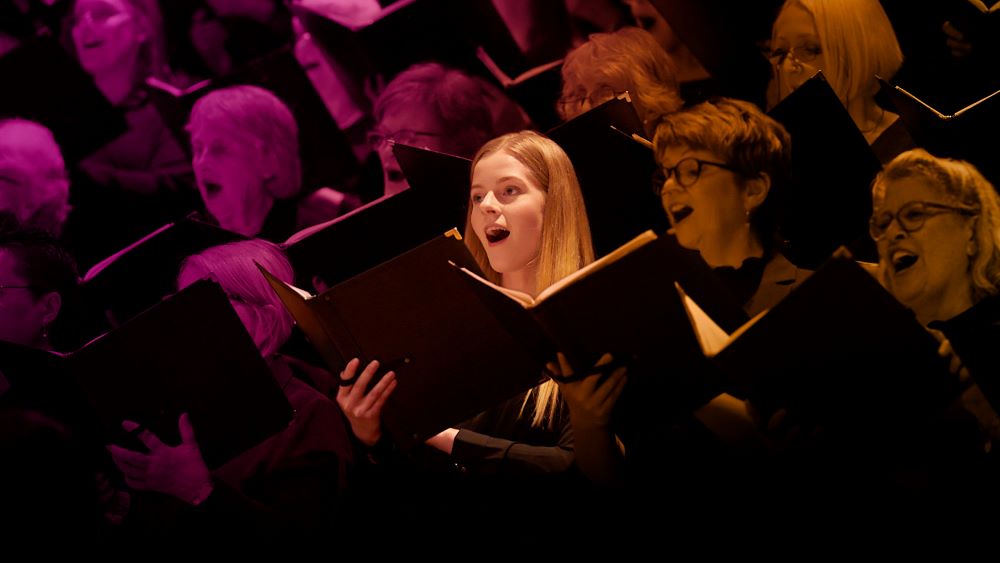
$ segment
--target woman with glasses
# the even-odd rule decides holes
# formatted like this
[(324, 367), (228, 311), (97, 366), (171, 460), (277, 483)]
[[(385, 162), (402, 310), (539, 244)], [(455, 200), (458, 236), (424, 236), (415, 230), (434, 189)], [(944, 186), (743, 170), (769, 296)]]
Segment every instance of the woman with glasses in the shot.
[[(873, 212), (869, 229), (878, 246), (880, 280), (895, 297), (914, 312), (918, 320), (943, 339), (941, 353), (953, 356), (952, 367), (966, 384), (959, 404), (979, 422), (979, 433), (965, 432), (971, 441), (978, 440), (978, 453), (989, 451), (991, 442), (1000, 437), (1000, 421), (995, 413), (1000, 404), (1000, 390), (996, 378), (1000, 365), (996, 351), (1000, 340), (1000, 201), (995, 188), (968, 162), (935, 157), (920, 148), (903, 153), (891, 161), (873, 183)], [(952, 410), (947, 421), (960, 416), (960, 411)], [(974, 481), (975, 474), (969, 473), (961, 478)], [(956, 458), (948, 463), (964, 467)], [(975, 457), (964, 460), (977, 463)]]
[[(790, 164), (789, 133), (750, 102), (721, 97), (666, 115), (655, 130), (654, 151), (663, 173), (657, 190), (681, 246), (697, 250), (740, 300), (748, 314), (754, 315), (775, 305), (809, 274), (787, 261), (779, 251), (773, 214), (777, 191), (786, 180)], [(676, 413), (670, 418), (656, 411), (660, 401), (641, 391), (642, 379), (636, 379), (627, 399), (630, 419), (627, 467), (613, 456), (579, 460), (593, 465), (582, 468), (586, 474), (601, 476), (604, 482), (622, 482), (625, 468), (642, 484), (640, 489), (658, 501), (669, 495), (673, 504), (691, 502), (693, 507), (711, 505), (723, 481), (729, 497), (756, 489), (752, 468), (743, 456), (761, 443), (745, 403), (722, 393), (691, 414)], [(567, 391), (567, 398), (589, 406), (587, 419), (573, 418), (579, 441), (610, 437), (610, 415), (614, 401), (602, 401), (609, 388), (592, 380)], [(660, 459), (670, 457), (670, 467), (664, 467)]]
[(374, 108), (375, 126), (368, 136), (369, 143), (380, 159), (383, 172), (384, 195), (390, 195), (402, 191), (409, 186), (392, 152), (392, 143), (398, 143), (425, 148), (468, 158), (472, 157), (483, 143), (501, 134), (527, 127), (527, 119), (522, 111), (499, 90), (482, 79), (437, 63), (422, 63), (413, 66), (397, 75), (378, 96)]
[(656, 157), (663, 171), (663, 183), (655, 187), (681, 246), (698, 250), (706, 262), (716, 270), (752, 315), (773, 306), (807, 276), (808, 272), (793, 265), (779, 252), (776, 217), (781, 188), (787, 181), (790, 163), (790, 138), (784, 128), (750, 103), (727, 98), (717, 98), (666, 116), (656, 130), (654, 145)]
[(639, 28), (627, 27), (612, 33), (599, 33), (591, 35), (588, 41), (568, 54), (562, 68), (562, 94), (557, 108), (562, 119), (568, 120), (627, 91), (631, 94), (635, 109), (649, 132), (659, 117), (677, 110), (683, 105), (673, 67), (667, 54), (657, 46), (655, 39), (647, 32)]
[(787, 0), (774, 23), (769, 57), (775, 69), (769, 93), (769, 105), (774, 105), (819, 71), (823, 73), (858, 127), (882, 162), (886, 162), (897, 154), (914, 146), (897, 115), (877, 105), (874, 98), (879, 88), (876, 75), (889, 80), (900, 68), (903, 58), (894, 30), (885, 12), (877, 0)]

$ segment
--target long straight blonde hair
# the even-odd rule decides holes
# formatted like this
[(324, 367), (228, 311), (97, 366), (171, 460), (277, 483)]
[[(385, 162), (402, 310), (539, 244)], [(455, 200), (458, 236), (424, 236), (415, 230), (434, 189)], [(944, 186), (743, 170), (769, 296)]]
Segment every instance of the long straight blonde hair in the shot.
[[(473, 172), (480, 160), (494, 153), (503, 152), (510, 155), (526, 167), (531, 177), (546, 194), (535, 291), (536, 293), (593, 261), (594, 255), (586, 210), (575, 172), (567, 155), (555, 142), (533, 131), (522, 131), (501, 136), (486, 143), (475, 155), (472, 164)], [(535, 406), (532, 421), (532, 426), (541, 426), (548, 418), (548, 425), (552, 427), (559, 401), (558, 388), (554, 381), (549, 380), (535, 388), (526, 396), (522, 411), (534, 394)], [(465, 229), (466, 245), (489, 280), (500, 285), (503, 277), (490, 266), (486, 251), (473, 229), (470, 220), (474, 208), (470, 204)]]

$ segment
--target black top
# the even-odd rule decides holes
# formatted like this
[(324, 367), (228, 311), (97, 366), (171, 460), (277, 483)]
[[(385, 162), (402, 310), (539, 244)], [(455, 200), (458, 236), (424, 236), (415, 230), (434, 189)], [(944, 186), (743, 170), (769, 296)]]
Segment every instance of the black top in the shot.
[(1000, 410), (1000, 355), (996, 352), (1000, 339), (1000, 296), (994, 295), (983, 299), (967, 310), (947, 321), (934, 321), (929, 324), (930, 328), (941, 330), (951, 343), (955, 351), (969, 370), (976, 382), (995, 410)]
[(739, 268), (728, 266), (714, 268), (714, 271), (726, 287), (730, 290), (740, 303), (747, 303), (754, 296), (761, 284), (765, 267), (769, 260), (762, 257), (750, 257), (745, 259)]

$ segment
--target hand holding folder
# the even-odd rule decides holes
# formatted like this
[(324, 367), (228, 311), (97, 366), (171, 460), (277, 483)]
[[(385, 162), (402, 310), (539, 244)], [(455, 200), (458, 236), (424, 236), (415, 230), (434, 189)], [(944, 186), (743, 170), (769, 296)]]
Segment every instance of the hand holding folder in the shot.
[(397, 388), (384, 404), (383, 419), (387, 432), (405, 448), (542, 382), (544, 365), (553, 359), (557, 350), (565, 352), (574, 373), (589, 373), (601, 353), (609, 352), (647, 375), (653, 388), (677, 390), (670, 399), (683, 409), (711, 397), (700, 369), (706, 364), (673, 283), (679, 280), (705, 301), (712, 314), (730, 328), (741, 325), (746, 316), (696, 252), (681, 249), (672, 237), (658, 237), (649, 231), (603, 259), (553, 285), (536, 298), (491, 284), (483, 278), (464, 244), (452, 236), (439, 237), (337, 285), (316, 297), (308, 297), (265, 273), (266, 277), (328, 366), (336, 373), (355, 357), (365, 363), (377, 358), (381, 371), (394, 371)]

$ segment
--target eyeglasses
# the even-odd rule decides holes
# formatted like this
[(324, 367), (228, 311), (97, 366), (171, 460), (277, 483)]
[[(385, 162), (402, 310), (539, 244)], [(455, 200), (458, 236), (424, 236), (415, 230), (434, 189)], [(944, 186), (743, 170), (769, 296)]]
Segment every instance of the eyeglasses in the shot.
[(814, 61), (818, 56), (822, 54), (822, 50), (820, 46), (811, 44), (807, 44), (789, 48), (776, 48), (765, 54), (773, 66), (778, 66), (782, 65), (786, 58), (790, 57), (795, 61), (802, 63), (809, 63)]
[(0, 284), (0, 297), (2, 297), (7, 289), (34, 289), (34, 286), (30, 285), (6, 285)]
[(420, 137), (440, 138), (445, 135), (437, 133), (421, 131), (405, 130), (388, 133), (373, 130), (367, 134), (367, 141), (370, 147), (377, 151), (383, 149), (390, 143), (398, 143), (406, 145), (420, 145)]
[(929, 217), (951, 212), (970, 217), (980, 214), (978, 209), (948, 205), (934, 202), (920, 201), (911, 201), (901, 207), (895, 212), (884, 211), (872, 217), (869, 223), (870, 236), (877, 241), (884, 237), (894, 219), (899, 223), (901, 229), (909, 234), (921, 229)]
[(727, 164), (704, 160), (692, 157), (688, 157), (680, 160), (674, 167), (662, 167), (660, 172), (656, 174), (654, 189), (657, 195), (662, 195), (664, 186), (669, 179), (674, 176), (676, 183), (683, 188), (689, 188), (698, 181), (705, 165), (715, 166), (736, 173), (741, 173), (741, 171)]
[(585, 96), (578, 95), (574, 96), (563, 96), (557, 102), (557, 109), (563, 114), (573, 113), (575, 109), (582, 106), (585, 101), (592, 107), (602, 104), (618, 96), (622, 93), (617, 91), (609, 86), (603, 86)]

